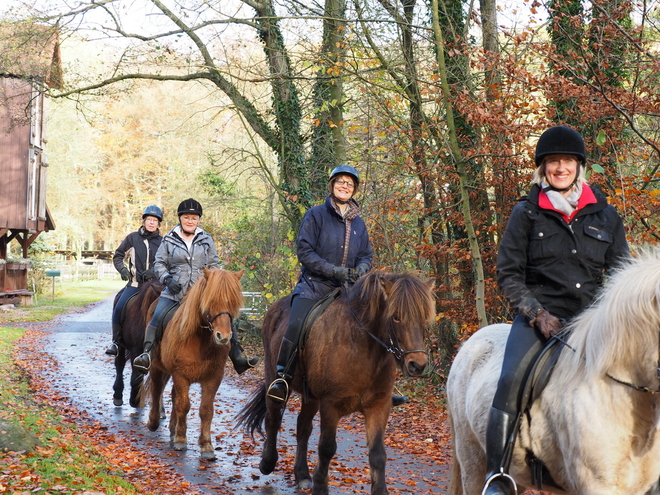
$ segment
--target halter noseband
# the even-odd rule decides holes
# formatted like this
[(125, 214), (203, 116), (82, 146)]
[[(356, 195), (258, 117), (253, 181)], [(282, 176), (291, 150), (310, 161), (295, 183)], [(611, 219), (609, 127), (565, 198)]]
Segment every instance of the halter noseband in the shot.
[(222, 315), (226, 315), (229, 317), (231, 326), (233, 323), (233, 318), (232, 314), (226, 311), (223, 311), (218, 313), (212, 317), (211, 316), (207, 316), (207, 323), (202, 327), (208, 329), (209, 331), (213, 331), (213, 321), (217, 318)]
[(351, 307), (349, 305), (349, 309), (354, 318), (358, 323), (361, 329), (365, 332), (388, 352), (392, 353), (397, 361), (401, 361), (406, 354), (419, 352), (426, 353), (426, 349), (402, 350), (396, 334), (393, 330), (394, 325), (391, 319), (389, 321), (389, 336), (390, 344), (388, 345), (372, 333), (366, 329)]

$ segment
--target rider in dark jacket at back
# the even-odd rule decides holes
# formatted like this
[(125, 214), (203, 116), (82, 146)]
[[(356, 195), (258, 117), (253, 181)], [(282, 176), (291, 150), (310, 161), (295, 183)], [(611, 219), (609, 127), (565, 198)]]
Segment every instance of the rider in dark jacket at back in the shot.
[(145, 207), (142, 216), (143, 222), (141, 227), (127, 236), (115, 251), (113, 258), (114, 267), (121, 275), (122, 280), (128, 281), (113, 309), (112, 320), (113, 342), (105, 351), (108, 355), (117, 356), (121, 345), (121, 319), (124, 308), (129, 299), (138, 292), (140, 285), (156, 276), (153, 267), (156, 253), (160, 245), (162, 239), (159, 228), (163, 215), (161, 208), (155, 205)]

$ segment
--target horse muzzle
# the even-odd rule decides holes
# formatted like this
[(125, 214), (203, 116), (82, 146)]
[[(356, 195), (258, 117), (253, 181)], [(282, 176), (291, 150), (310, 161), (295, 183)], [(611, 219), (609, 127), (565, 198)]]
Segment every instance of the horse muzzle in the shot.
[(402, 366), (402, 370), (406, 376), (415, 377), (421, 376), (424, 372), (428, 364), (428, 357), (426, 353), (417, 351), (406, 355), (403, 359)]

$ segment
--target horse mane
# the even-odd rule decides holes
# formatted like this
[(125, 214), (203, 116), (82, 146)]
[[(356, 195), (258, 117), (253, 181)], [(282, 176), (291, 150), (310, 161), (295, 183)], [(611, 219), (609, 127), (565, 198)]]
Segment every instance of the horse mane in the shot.
[(435, 301), (433, 296), (432, 285), (422, 280), (413, 272), (407, 272), (400, 274), (393, 274), (378, 270), (369, 273), (359, 279), (347, 295), (348, 303), (361, 321), (365, 324), (369, 324), (394, 317), (407, 321), (424, 321), (431, 324), (435, 317)]
[(567, 373), (569, 379), (582, 368), (589, 377), (595, 378), (613, 372), (621, 379), (631, 379), (633, 369), (639, 370), (651, 363), (654, 377), (658, 358), (660, 319), (660, 250), (653, 248), (644, 248), (636, 257), (625, 260), (615, 269), (592, 305), (572, 321), (569, 327), (571, 331), (568, 344), (577, 352), (563, 352), (565, 363), (556, 367), (556, 373)]
[(179, 341), (183, 341), (196, 333), (199, 328), (206, 324), (205, 318), (211, 316), (220, 311), (228, 311), (234, 319), (238, 317), (243, 301), (242, 288), (238, 278), (233, 272), (220, 269), (205, 269), (204, 274), (189, 290), (184, 297), (179, 308), (175, 313), (168, 327), (178, 329), (177, 335)]

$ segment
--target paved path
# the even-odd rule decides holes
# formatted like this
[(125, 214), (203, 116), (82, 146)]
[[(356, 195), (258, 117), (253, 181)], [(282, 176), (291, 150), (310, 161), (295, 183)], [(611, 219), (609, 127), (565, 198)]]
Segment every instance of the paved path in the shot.
[[(129, 366), (125, 372), (124, 407), (115, 407), (112, 400), (114, 375), (113, 359), (103, 353), (111, 339), (110, 322), (112, 298), (108, 299), (92, 306), (87, 312), (62, 316), (54, 320), (46, 330), (50, 331), (46, 346), (59, 362), (59, 369), (49, 378), (56, 390), (69, 397), (72, 404), (90, 414), (91, 418), (122, 434), (131, 436), (143, 448), (158, 456), (183, 475), (203, 493), (214, 493), (214, 488), (231, 486), (236, 494), (283, 494), (306, 493), (296, 491), (291, 474), (281, 462), (271, 475), (265, 476), (258, 471), (261, 444), (256, 445), (241, 432), (231, 430), (234, 416), (246, 401), (250, 391), (242, 388), (241, 380), (229, 366), (216, 398), (212, 433), (218, 458), (214, 463), (199, 460), (199, 449), (196, 444), (199, 428), (199, 420), (196, 412), (199, 402), (199, 388), (195, 384), (192, 389), (188, 431), (188, 450), (184, 452), (172, 451), (169, 446), (169, 432), (166, 419), (157, 432), (151, 432), (146, 428), (147, 411), (136, 410), (128, 406)], [(419, 456), (407, 455), (389, 446), (387, 471), (390, 493), (445, 493), (436, 486), (438, 480), (447, 478), (446, 468)], [(359, 467), (367, 473), (368, 465), (365, 437), (347, 428), (338, 430), (338, 449), (331, 470), (331, 493), (369, 493), (369, 484), (357, 483), (336, 471), (337, 466)], [(295, 414), (287, 412), (281, 433), (278, 439), (280, 448), (294, 449), (295, 438)], [(314, 447), (318, 439), (318, 422), (309, 444)], [(165, 392), (166, 410), (170, 410), (169, 393)], [(417, 484), (411, 489), (405, 482), (413, 478)], [(315, 450), (310, 457), (310, 469), (316, 461)]]

